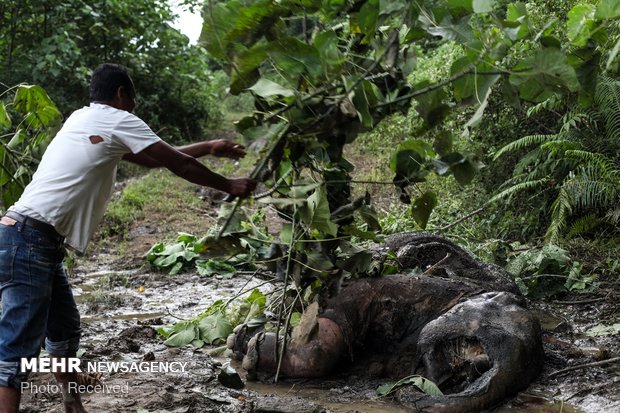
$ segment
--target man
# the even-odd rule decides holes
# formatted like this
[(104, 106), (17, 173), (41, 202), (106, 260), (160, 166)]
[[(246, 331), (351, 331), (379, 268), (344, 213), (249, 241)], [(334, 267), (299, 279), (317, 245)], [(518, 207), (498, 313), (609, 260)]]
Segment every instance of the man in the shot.
[[(32, 180), (17, 203), (11, 207), (0, 221), (0, 297), (2, 304), (2, 316), (0, 320), (0, 413), (18, 412), (21, 384), (27, 380), (28, 373), (21, 371), (20, 360), (37, 357), (42, 343), (52, 359), (75, 357), (80, 337), (80, 321), (78, 311), (62, 265), (64, 244), (80, 253), (84, 252), (89, 240), (102, 217), (113, 188), (117, 164), (122, 159), (148, 167), (164, 167), (191, 182), (217, 189), (237, 197), (248, 197), (256, 186), (256, 181), (247, 178), (229, 179), (213, 172), (194, 158), (209, 154), (237, 159), (245, 155), (243, 147), (224, 140), (201, 142), (176, 149), (163, 141), (140, 119), (131, 113), (135, 107), (135, 89), (127, 70), (117, 64), (103, 64), (93, 72), (90, 85), (90, 105), (73, 113), (50, 144)], [(65, 412), (85, 412), (75, 388), (76, 373), (56, 372), (55, 377), (62, 390)]]

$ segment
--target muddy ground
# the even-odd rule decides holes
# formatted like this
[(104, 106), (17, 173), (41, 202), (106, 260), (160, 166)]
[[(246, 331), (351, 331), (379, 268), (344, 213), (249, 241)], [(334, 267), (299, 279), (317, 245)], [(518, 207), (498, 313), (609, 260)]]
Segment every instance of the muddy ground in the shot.
[[(177, 230), (204, 234), (213, 221), (212, 208), (205, 206), (205, 216), (193, 222), (166, 221), (166, 217), (149, 217), (136, 222), (126, 238), (129, 242), (115, 243), (114, 239), (99, 243), (87, 256), (79, 258), (73, 271), (72, 282), (83, 319), (83, 361), (153, 361), (186, 363), (181, 372), (133, 372), (103, 373), (102, 383), (108, 387), (84, 395), (84, 403), (89, 412), (358, 412), (370, 413), (405, 411), (389, 399), (377, 399), (375, 388), (382, 383), (342, 374), (323, 380), (282, 382), (277, 385), (249, 383), (242, 389), (229, 389), (219, 383), (217, 377), (221, 366), (229, 361), (225, 356), (212, 357), (207, 353), (211, 348), (167, 348), (154, 329), (161, 325), (192, 318), (219, 298), (230, 296), (264, 282), (249, 275), (238, 275), (230, 279), (201, 277), (191, 272), (170, 276), (159, 273), (146, 264), (143, 255), (155, 241), (172, 239)], [(534, 301), (531, 306), (541, 318), (545, 332), (546, 365), (540, 378), (525, 391), (496, 410), (502, 412), (620, 412), (620, 363), (604, 363), (620, 355), (620, 336), (615, 335), (592, 338), (585, 335), (584, 331), (604, 320), (618, 320), (618, 286), (603, 284), (595, 293), (588, 295), (572, 295), (550, 304)], [(60, 395), (55, 392), (51, 375), (38, 373), (31, 376), (31, 387), (23, 393), (23, 412), (60, 412)], [(554, 375), (556, 371), (572, 366), (577, 369)], [(600, 365), (585, 366), (602, 361)]]

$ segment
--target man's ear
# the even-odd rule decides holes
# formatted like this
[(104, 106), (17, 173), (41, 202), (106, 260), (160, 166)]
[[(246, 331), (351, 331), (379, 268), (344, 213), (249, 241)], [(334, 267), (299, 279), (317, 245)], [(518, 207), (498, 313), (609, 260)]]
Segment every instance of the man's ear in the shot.
[(124, 86), (119, 86), (116, 92), (116, 97), (120, 99), (121, 99), (128, 94)]

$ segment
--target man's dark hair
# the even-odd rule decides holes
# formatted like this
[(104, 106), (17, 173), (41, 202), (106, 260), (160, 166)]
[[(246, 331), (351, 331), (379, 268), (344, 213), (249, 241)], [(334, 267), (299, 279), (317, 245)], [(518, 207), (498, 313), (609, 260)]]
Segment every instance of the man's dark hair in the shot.
[(116, 94), (119, 87), (123, 86), (130, 95), (134, 96), (135, 92), (133, 83), (126, 68), (122, 65), (110, 63), (104, 63), (95, 69), (92, 74), (89, 89), (89, 95), (90, 101), (104, 101), (112, 99)]

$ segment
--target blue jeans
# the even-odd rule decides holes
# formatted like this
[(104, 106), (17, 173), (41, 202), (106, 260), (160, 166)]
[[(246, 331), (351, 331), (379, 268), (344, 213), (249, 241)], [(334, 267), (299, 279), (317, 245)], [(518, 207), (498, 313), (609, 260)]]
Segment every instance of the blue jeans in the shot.
[(2, 307), (0, 322), (0, 387), (11, 387), (20, 389), (21, 383), (28, 379), (28, 372), (21, 371), (21, 359), (38, 357), (42, 344), (51, 356), (74, 356), (79, 346), (80, 331), (80, 316), (62, 263), (64, 252), (62, 245), (36, 229), (17, 222), (13, 225), (0, 224), (0, 299)]

